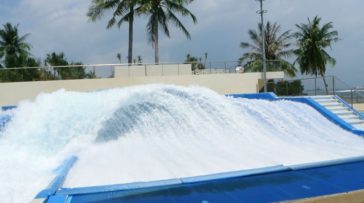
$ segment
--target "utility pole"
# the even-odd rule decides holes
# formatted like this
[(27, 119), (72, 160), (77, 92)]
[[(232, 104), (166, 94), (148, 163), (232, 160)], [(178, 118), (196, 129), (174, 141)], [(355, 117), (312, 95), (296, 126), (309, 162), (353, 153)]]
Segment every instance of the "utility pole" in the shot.
[(260, 10), (257, 11), (258, 15), (259, 13), (261, 18), (262, 34), (262, 52), (263, 66), (263, 70), (262, 75), (264, 86), (264, 92), (267, 92), (267, 73), (266, 75), (267, 69), (266, 59), (265, 42), (265, 32), (264, 17), (264, 13), (268, 12), (265, 10), (263, 10), (263, 0), (256, 0), (260, 2)]

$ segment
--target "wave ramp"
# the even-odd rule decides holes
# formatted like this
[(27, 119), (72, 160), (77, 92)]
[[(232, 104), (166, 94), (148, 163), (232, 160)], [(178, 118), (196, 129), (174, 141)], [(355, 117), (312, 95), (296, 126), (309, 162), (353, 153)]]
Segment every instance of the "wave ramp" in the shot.
[(71, 170), (63, 187), (78, 187), (158, 180), (202, 175), (270, 166), (280, 164), (288, 165), (364, 155), (364, 143), (363, 139), (340, 128), (329, 121), (313, 109), (305, 104), (287, 101), (273, 101), (237, 99), (222, 96), (210, 90), (199, 87), (184, 87), (161, 85), (148, 85), (127, 88), (107, 90), (89, 93), (69, 92), (63, 90), (38, 96), (34, 102), (24, 101), (15, 109), (11, 111), (12, 120), (0, 134), (0, 197), (6, 201), (21, 202), (28, 201), (52, 179), (52, 171), (62, 160), (71, 155), (78, 155), (79, 161)]

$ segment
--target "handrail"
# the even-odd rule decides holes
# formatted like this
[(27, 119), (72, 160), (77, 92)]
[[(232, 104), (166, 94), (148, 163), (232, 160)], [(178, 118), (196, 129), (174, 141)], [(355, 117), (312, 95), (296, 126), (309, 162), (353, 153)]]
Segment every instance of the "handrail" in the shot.
[[(141, 66), (148, 65), (146, 66), (153, 65), (172, 65), (177, 64), (175, 65), (182, 64), (192, 64), (201, 63), (199, 62), (164, 62), (162, 63), (157, 63), (159, 64), (153, 63), (113, 63), (107, 64), (109, 63), (103, 64), (84, 64), (62, 65), (58, 65), (54, 66), (50, 65), (35, 67), (20, 67), (4, 68), (0, 68), (0, 72), (2, 70), (11, 70), (28, 69), (57, 68), (63, 68), (82, 67), (96, 67), (115, 66)], [(208, 64), (212, 64), (212, 63), (216, 64), (221, 63), (221, 64), (230, 63), (238, 63), (238, 61), (209, 61), (205, 63)], [(223, 68), (224, 67), (220, 68), (223, 69)], [(210, 68), (205, 68), (208, 69)]]
[(340, 102), (346, 106), (348, 108), (361, 119), (364, 120), (364, 116), (359, 112), (352, 107), (352, 105), (349, 105), (346, 101), (339, 97), (340, 96), (335, 95), (334, 97)]

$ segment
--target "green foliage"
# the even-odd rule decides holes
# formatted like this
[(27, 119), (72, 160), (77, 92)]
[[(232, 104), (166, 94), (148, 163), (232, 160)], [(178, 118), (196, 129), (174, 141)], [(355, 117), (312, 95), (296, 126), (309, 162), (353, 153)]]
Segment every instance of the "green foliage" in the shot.
[(326, 52), (325, 48), (331, 47), (333, 43), (338, 41), (338, 32), (333, 29), (332, 21), (321, 26), (320, 23), (322, 19), (317, 16), (311, 21), (309, 18), (307, 24), (303, 23), (295, 26), (299, 29), (295, 34), (298, 42), (298, 48), (294, 52), (297, 57), (295, 63), (298, 63), (302, 74), (306, 74), (318, 76), (319, 75), (323, 78), (325, 85), (326, 91), (328, 94), (327, 84), (325, 80), (326, 64), (331, 64), (333, 67), (337, 61)]
[[(63, 52), (59, 53), (51, 52), (53, 53), (48, 54), (44, 62), (46, 66), (55, 66), (53, 69), (53, 77), (59, 79), (63, 80), (68, 79), (77, 79), (90, 78), (94, 78), (96, 74), (92, 73), (86, 73), (86, 71), (81, 62), (68, 62)], [(70, 67), (61, 67), (63, 66), (72, 66)]]
[(0, 64), (1, 68), (4, 68), (0, 72), (0, 81), (4, 82), (21, 81), (26, 81), (41, 80), (43, 76), (42, 71), (38, 69), (14, 69), (21, 67), (40, 67), (40, 61), (35, 59), (30, 56), (30, 52), (31, 46), (26, 42), (26, 38), (30, 35), (26, 34), (22, 36), (19, 36), (18, 25), (14, 26), (9, 23), (5, 23), (0, 31), (0, 59), (3, 58), (3, 64)]
[[(294, 96), (303, 95), (304, 86), (302, 84), (300, 80), (288, 81), (283, 81), (285, 80), (274, 82), (273, 80), (269, 80), (271, 81), (268, 81), (268, 90), (269, 92), (273, 92), (279, 96)], [(260, 91), (263, 92), (263, 89)]]
[[(73, 68), (64, 68), (56, 67), (55, 69), (39, 68), (30, 68), (33, 67), (40, 67), (41, 63), (39, 59), (33, 58), (30, 53), (31, 47), (25, 40), (30, 35), (28, 34), (19, 37), (18, 25), (14, 26), (7, 22), (0, 31), (0, 59), (3, 63), (0, 63), (0, 81), (3, 82), (26, 81), (48, 80), (61, 79), (73, 79), (90, 78), (95, 77), (95, 73), (87, 73), (81, 62), (75, 63), (73, 62), (69, 63), (66, 59), (63, 53), (55, 53), (47, 54), (47, 57), (45, 61), (45, 65), (52, 66), (62, 66), (73, 65), (77, 67)], [(20, 68), (22, 67), (28, 67), (26, 68)]]
[(3, 29), (0, 29), (0, 59), (4, 58), (3, 59), (3, 66), (8, 67), (6, 68), (18, 67), (22, 67), (27, 65), (28, 58), (30, 54), (29, 52), (31, 48), (30, 44), (26, 43), (25, 41), (29, 34), (26, 34), (22, 36), (19, 36), (18, 29), (18, 25), (14, 26), (10, 23), (7, 23), (3, 25)]
[[(27, 81), (36, 81), (48, 79), (52, 79), (52, 76), (45, 70), (41, 68), (17, 69), (19, 68), (8, 68), (0, 70), (0, 81), (2, 82), (6, 82)], [(22, 65), (25, 67), (38, 67), (41, 65), (40, 61), (30, 57), (28, 57), (24, 63)]]
[[(197, 57), (192, 56), (189, 54), (186, 55), (185, 63), (187, 64), (191, 64), (192, 66), (192, 71), (200, 70), (205, 69), (205, 65), (202, 62), (202, 57), (197, 58)], [(207, 58), (207, 53), (205, 53), (205, 57)]]
[[(281, 28), (277, 23), (272, 24), (268, 21), (265, 28), (265, 38), (264, 40), (266, 49), (267, 69), (269, 71), (284, 71), (287, 75), (292, 77), (296, 75), (296, 70), (293, 65), (285, 60), (293, 54), (290, 41), (293, 37), (290, 31), (286, 31), (279, 35)], [(260, 72), (263, 70), (262, 47), (262, 25), (258, 23), (258, 31), (253, 30), (249, 30), (249, 36), (252, 42), (253, 43), (243, 42), (240, 44), (241, 48), (246, 49), (250, 49), (250, 52), (243, 53), (243, 56), (239, 59), (239, 63), (244, 66), (245, 71), (252, 72)]]
[(137, 56), (137, 58), (135, 59), (133, 59), (133, 63), (138, 65), (142, 65), (143, 61), (142, 57), (141, 56)]
[(129, 30), (128, 63), (132, 63), (133, 37), (133, 27), (135, 12), (135, 8), (140, 2), (140, 0), (92, 0), (91, 6), (89, 8), (87, 15), (91, 21), (95, 21), (101, 18), (106, 11), (112, 11), (112, 16), (107, 25), (107, 30), (116, 24), (119, 28), (124, 22), (128, 22), (129, 26)]
[(178, 14), (184, 17), (188, 16), (192, 19), (193, 23), (197, 23), (197, 19), (185, 6), (192, 2), (194, 0), (142, 0), (141, 7), (137, 9), (139, 14), (143, 14), (148, 16), (147, 29), (149, 40), (152, 44), (154, 48), (155, 56), (155, 63), (159, 63), (159, 30), (161, 29), (166, 36), (170, 38), (170, 32), (168, 24), (172, 23), (186, 35), (189, 40), (191, 38), (190, 34), (187, 29), (176, 15)]

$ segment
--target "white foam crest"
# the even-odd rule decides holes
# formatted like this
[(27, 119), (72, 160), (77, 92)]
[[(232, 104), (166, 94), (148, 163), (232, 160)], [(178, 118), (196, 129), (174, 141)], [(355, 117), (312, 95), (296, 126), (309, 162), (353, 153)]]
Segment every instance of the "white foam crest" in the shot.
[(38, 192), (53, 178), (52, 171), (64, 159), (72, 154), (78, 156), (79, 160), (71, 171), (65, 183), (66, 187), (102, 185), (185, 177), (282, 164), (293, 164), (334, 159), (364, 154), (364, 141), (359, 137), (343, 130), (326, 119), (313, 109), (303, 104), (286, 101), (271, 102), (262, 100), (234, 99), (225, 97), (205, 88), (197, 87), (182, 87), (162, 85), (148, 85), (87, 93), (71, 92), (63, 90), (38, 96), (34, 102), (24, 101), (12, 113), (12, 120), (0, 136), (0, 174), (11, 174), (0, 176), (0, 196), (4, 201), (15, 202), (23, 202), (32, 198)]

